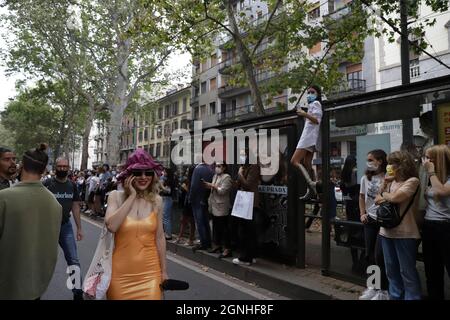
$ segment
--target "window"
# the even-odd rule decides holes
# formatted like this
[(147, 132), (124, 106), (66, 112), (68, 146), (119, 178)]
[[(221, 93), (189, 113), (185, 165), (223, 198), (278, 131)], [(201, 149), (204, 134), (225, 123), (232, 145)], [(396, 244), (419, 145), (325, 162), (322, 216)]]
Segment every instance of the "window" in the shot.
[(139, 142), (142, 142), (143, 138), (143, 132), (141, 131), (139, 131)]
[(170, 155), (170, 143), (168, 142), (167, 141), (164, 145), (164, 157), (169, 157)]
[(172, 108), (172, 116), (174, 116), (178, 115), (179, 111), (179, 102), (177, 101), (173, 103)]
[(144, 141), (147, 141), (148, 139), (148, 130), (149, 129), (145, 128), (144, 133)]
[(150, 131), (151, 131), (151, 139), (152, 141), (155, 137), (155, 129), (153, 126)]
[(164, 126), (164, 136), (166, 137), (170, 136), (170, 127), (169, 123), (166, 123)]
[(260, 20), (263, 16), (263, 15), (262, 11), (258, 11), (257, 14), (257, 20)]
[(186, 116), (185, 118), (184, 116), (181, 121), (180, 127), (183, 129), (187, 129), (188, 125)]
[(210, 64), (211, 62), (211, 67), (213, 67), (217, 64), (218, 60), (217, 62), (217, 56), (218, 55), (215, 54), (211, 55), (211, 60)]
[(362, 65), (361, 63), (359, 64), (351, 65), (346, 67), (347, 80), (349, 88), (350, 89), (362, 89), (363, 85), (362, 70)]
[(308, 13), (308, 20), (311, 21), (312, 21), (320, 17), (320, 2), (316, 2), (313, 6), (313, 7)]
[(207, 60), (203, 60), (201, 63), (201, 72), (203, 72), (207, 70), (208, 68)]
[(170, 117), (170, 105), (166, 105), (165, 108), (165, 117), (166, 119)]
[(178, 129), (178, 121), (174, 121), (172, 124), (172, 132), (173, 132)]
[(162, 136), (162, 128), (163, 127), (159, 126), (156, 128), (157, 133), (157, 137), (159, 140)]
[(212, 102), (211, 104), (210, 102), (209, 114), (212, 115), (216, 114), (216, 102)]
[(206, 115), (206, 105), (202, 105), (201, 107), (200, 105), (200, 117), (202, 117)]
[(206, 81), (205, 81), (201, 83), (201, 94), (203, 94), (207, 92), (207, 85)]
[(187, 98), (183, 98), (183, 102), (182, 111), (184, 114), (187, 110)]
[(217, 88), (217, 82), (216, 78), (211, 78), (210, 81), (210, 91), (216, 90)]
[(159, 120), (163, 119), (163, 109), (161, 106), (158, 110), (158, 119), (161, 119)]
[(246, 2), (244, 0), (240, 0), (240, 10), (243, 10), (245, 6), (244, 2)]
[(149, 150), (150, 156), (151, 154), (153, 158), (154, 154), (154, 144), (151, 144)]
[(194, 110), (194, 120), (198, 120), (200, 115), (199, 114), (199, 107), (195, 107)]
[(155, 156), (158, 157), (162, 156), (161, 155), (161, 143), (157, 143), (156, 152)]

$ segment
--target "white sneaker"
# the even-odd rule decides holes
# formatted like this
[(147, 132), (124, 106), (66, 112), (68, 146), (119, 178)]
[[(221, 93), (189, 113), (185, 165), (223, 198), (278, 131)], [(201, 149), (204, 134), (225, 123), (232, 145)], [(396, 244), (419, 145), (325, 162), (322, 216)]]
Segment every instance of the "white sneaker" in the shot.
[(252, 260), (253, 265), (254, 264), (256, 263), (256, 259), (254, 257)]
[(359, 300), (372, 300), (372, 298), (376, 296), (377, 292), (377, 290), (373, 288), (369, 288), (365, 290), (359, 298)]
[(238, 259), (240, 258), (234, 258), (232, 261), (233, 264), (240, 265), (244, 265), (249, 266), (252, 264), (249, 262), (245, 262)]
[(384, 290), (378, 290), (376, 294), (371, 300), (390, 300), (389, 296), (388, 291)]

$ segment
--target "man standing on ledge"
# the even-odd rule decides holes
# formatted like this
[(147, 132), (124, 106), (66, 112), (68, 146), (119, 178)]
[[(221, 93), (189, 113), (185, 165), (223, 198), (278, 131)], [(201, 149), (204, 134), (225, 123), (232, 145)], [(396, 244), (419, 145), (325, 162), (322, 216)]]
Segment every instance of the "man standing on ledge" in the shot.
[[(77, 229), (76, 238), (77, 241), (81, 241), (83, 238), (80, 213), (80, 199), (76, 184), (68, 179), (68, 172), (70, 168), (69, 161), (65, 158), (58, 158), (56, 161), (56, 176), (45, 181), (44, 184), (55, 196), (57, 200), (61, 205), (63, 210), (61, 230), (59, 238), (59, 244), (63, 251), (68, 266), (76, 266), (80, 267), (77, 251), (77, 247), (70, 217), (71, 217), (70, 212), (74, 213), (73, 214)], [(83, 293), (81, 288), (73, 288), (74, 300), (83, 300)], [(81, 279), (77, 279), (81, 282)]]

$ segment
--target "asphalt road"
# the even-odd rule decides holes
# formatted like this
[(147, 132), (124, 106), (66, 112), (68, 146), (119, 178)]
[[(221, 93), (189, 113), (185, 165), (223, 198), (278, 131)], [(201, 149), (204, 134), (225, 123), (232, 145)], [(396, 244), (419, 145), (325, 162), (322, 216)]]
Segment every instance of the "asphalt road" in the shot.
[[(167, 254), (168, 264), (168, 273), (170, 278), (182, 280), (189, 282), (190, 288), (185, 291), (168, 291), (165, 295), (165, 300), (255, 300), (284, 299), (274, 293), (253, 286), (240, 280), (232, 278), (226, 275), (178, 256), (169, 253)], [(86, 273), (94, 253), (97, 244), (101, 229), (98, 222), (93, 222), (87, 219), (83, 219), (82, 223), (84, 231), (84, 239), (78, 243), (78, 253), (81, 265), (82, 275)], [(42, 297), (42, 300), (69, 300), (73, 299), (72, 292), (67, 288), (66, 283), (68, 276), (65, 271), (67, 267), (62, 250), (59, 248), (59, 253), (58, 260), (52, 280), (46, 292)]]

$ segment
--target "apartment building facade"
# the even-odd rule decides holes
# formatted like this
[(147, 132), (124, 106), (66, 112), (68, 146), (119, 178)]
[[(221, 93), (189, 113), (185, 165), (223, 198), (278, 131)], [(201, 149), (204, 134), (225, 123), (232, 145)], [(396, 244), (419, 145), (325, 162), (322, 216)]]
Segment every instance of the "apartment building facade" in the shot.
[(171, 138), (172, 132), (178, 129), (189, 129), (192, 120), (190, 103), (191, 87), (189, 86), (181, 89), (175, 89), (167, 92), (165, 96), (156, 101), (150, 113), (145, 116), (141, 115), (137, 116), (136, 143), (136, 148), (143, 148), (153, 156), (158, 161), (166, 167), (170, 167)]

